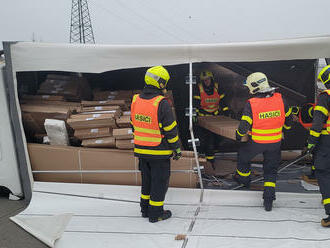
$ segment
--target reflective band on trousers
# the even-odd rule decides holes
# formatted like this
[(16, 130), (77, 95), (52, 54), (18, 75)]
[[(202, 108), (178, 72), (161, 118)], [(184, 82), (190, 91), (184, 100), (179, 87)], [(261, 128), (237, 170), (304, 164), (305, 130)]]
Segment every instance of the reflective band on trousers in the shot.
[(134, 152), (139, 154), (154, 155), (170, 155), (174, 152), (171, 150), (154, 150), (144, 149), (134, 148)]
[(238, 169), (236, 170), (239, 175), (243, 177), (248, 177), (251, 173), (251, 171), (250, 171), (247, 173), (240, 172)]
[(149, 200), (149, 205), (154, 206), (163, 206), (164, 205), (164, 201), (155, 201)]
[(274, 187), (277, 185), (273, 182), (264, 182), (264, 187)]
[(150, 198), (150, 195), (145, 195), (141, 194), (141, 198), (147, 200), (151, 199)]
[(330, 198), (325, 199), (323, 201), (323, 205), (325, 205), (330, 204)]

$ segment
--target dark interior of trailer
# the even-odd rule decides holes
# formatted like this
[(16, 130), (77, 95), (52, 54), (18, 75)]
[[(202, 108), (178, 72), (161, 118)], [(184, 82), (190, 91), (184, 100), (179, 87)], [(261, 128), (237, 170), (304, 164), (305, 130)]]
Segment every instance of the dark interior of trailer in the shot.
[[(215, 80), (224, 90), (227, 96), (230, 109), (234, 112), (233, 118), (239, 120), (244, 105), (249, 96), (247, 88), (243, 86), (243, 82), (248, 75), (253, 72), (260, 71), (264, 73), (268, 76), (271, 86), (276, 87), (278, 92), (282, 93), (286, 101), (292, 106), (298, 106), (308, 102), (314, 102), (315, 96), (315, 76), (317, 68), (317, 60), (292, 60), (288, 61), (241, 62), (215, 63), (193, 63), (193, 73), (198, 83), (200, 71), (205, 70), (209, 70), (213, 72)], [(189, 121), (187, 116), (185, 116), (185, 110), (189, 105), (189, 85), (185, 83), (186, 78), (189, 74), (189, 68), (187, 63), (178, 65), (166, 66), (170, 74), (171, 78), (168, 84), (168, 89), (172, 90), (176, 114), (178, 122), (180, 137), (183, 146), (186, 150), (191, 149), (187, 141), (190, 137), (189, 130)], [(82, 73), (81, 75), (87, 79), (88, 84), (92, 91), (97, 88), (101, 90), (141, 90), (144, 86), (144, 75), (147, 67), (109, 71), (102, 73)], [(48, 74), (71, 75), (78, 72), (38, 71), (36, 72), (17, 72), (18, 90), (19, 96), (27, 94), (36, 94), (41, 83), (44, 82)], [(282, 144), (282, 150), (288, 150), (301, 149), (305, 144), (307, 133), (305, 129), (296, 123), (291, 130), (285, 133), (285, 138)], [(217, 150), (221, 152), (232, 152), (237, 150), (239, 144), (232, 140), (224, 138), (217, 145)], [(82, 100), (92, 100), (92, 95), (90, 95)]]

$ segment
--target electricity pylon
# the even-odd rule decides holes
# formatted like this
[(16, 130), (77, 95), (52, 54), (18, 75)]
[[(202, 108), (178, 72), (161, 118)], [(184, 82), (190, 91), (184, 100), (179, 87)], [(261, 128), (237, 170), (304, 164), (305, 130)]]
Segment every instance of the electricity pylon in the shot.
[(91, 20), (89, 12), (87, 0), (72, 0), (71, 16), (70, 37), (70, 43), (95, 43)]

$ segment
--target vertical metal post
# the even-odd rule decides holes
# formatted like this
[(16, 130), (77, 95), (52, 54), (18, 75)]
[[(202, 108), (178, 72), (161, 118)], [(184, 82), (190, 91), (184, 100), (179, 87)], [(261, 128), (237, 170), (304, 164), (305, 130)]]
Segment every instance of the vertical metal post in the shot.
[[(201, 172), (199, 163), (197, 150), (196, 146), (195, 139), (193, 131), (193, 123), (192, 119), (193, 115), (193, 103), (192, 105), (193, 97), (193, 77), (192, 66), (192, 62), (190, 62), (189, 65), (189, 127), (194, 155), (197, 167), (199, 180), (201, 189), (203, 190), (204, 189), (202, 181)], [(202, 198), (203, 194), (201, 194), (201, 200), (202, 202)]]

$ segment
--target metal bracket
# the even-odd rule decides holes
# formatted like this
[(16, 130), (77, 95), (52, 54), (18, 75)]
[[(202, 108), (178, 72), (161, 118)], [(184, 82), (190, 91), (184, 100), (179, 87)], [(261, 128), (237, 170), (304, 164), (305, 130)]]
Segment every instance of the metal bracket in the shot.
[[(187, 76), (185, 78), (185, 83), (189, 85), (190, 83), (190, 78), (191, 77)], [(196, 84), (196, 76), (192, 76), (192, 84)]]
[[(194, 139), (194, 141), (196, 146), (200, 146), (200, 142), (198, 138)], [(188, 139), (188, 143), (189, 147), (192, 147), (192, 139)]]
[[(189, 106), (188, 108), (185, 108), (185, 116), (189, 116), (190, 112)], [(196, 108), (192, 108), (192, 116), (196, 116), (197, 115), (196, 110)]]

